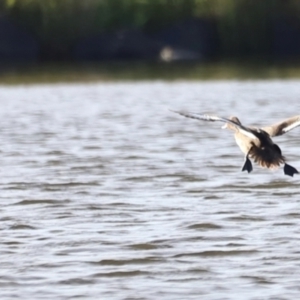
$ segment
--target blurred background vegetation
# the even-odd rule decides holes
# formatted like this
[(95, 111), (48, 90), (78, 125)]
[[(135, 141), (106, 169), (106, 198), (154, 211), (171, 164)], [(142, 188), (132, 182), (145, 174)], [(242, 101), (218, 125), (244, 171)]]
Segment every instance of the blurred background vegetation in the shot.
[[(73, 51), (76, 44), (88, 37), (99, 34), (117, 32), (124, 29), (135, 30), (151, 37), (168, 27), (186, 20), (204, 20), (213, 25), (218, 40), (217, 47), (217, 55), (212, 56), (212, 63), (222, 63), (218, 65), (212, 65), (208, 68), (202, 66), (204, 61), (199, 61), (201, 66), (196, 66), (197, 62), (193, 61), (185, 66), (181, 65), (174, 71), (173, 67), (164, 65), (159, 74), (163, 73), (165, 78), (175, 76), (194, 77), (204, 78), (210, 74), (215, 78), (226, 77), (227, 72), (232, 77), (240, 76), (239, 67), (246, 71), (247, 76), (270, 77), (279, 76), (278, 70), (274, 68), (274, 64), (281, 66), (282, 61), (289, 62), (291, 69), (285, 69), (280, 73), (283, 77), (300, 76), (300, 69), (296, 67), (300, 57), (300, 0), (0, 0), (0, 17), (4, 16), (30, 33), (38, 43), (38, 62), (74, 61)], [(135, 70), (132, 62), (124, 68), (124, 65), (113, 67), (111, 61), (109, 66), (100, 67), (105, 70), (104, 78), (113, 78), (110, 72), (122, 74), (122, 78), (130, 77), (128, 73), (123, 74), (123, 70)], [(138, 66), (137, 74), (146, 74), (151, 78), (158, 75), (149, 66), (142, 63), (142, 67)], [(274, 47), (286, 55), (284, 59), (274, 56)], [(95, 73), (88, 69), (89, 73), (98, 78), (99, 69)], [(0, 77), (11, 73), (5, 70), (0, 73)], [(294, 47), (295, 51), (289, 57), (289, 49)], [(78, 78), (83, 71), (79, 69)], [(227, 62), (234, 64), (231, 68)], [(5, 45), (1, 45), (5, 52)], [(38, 70), (37, 74), (44, 73)], [(194, 70), (191, 76), (190, 71)]]
[(5, 14), (23, 24), (33, 32), (44, 45), (54, 45), (63, 49), (68, 49), (78, 38), (105, 31), (114, 30), (121, 28), (137, 28), (149, 33), (154, 32), (173, 22), (189, 18), (207, 18), (216, 21), (220, 42), (220, 53), (224, 56), (247, 55), (266, 55), (270, 50), (270, 28), (272, 20), (283, 17), (300, 20), (300, 0), (294, 0), (1, 0), (1, 9)]
[(73, 41), (79, 37), (109, 30), (113, 30), (125, 27), (132, 27), (142, 29), (148, 31), (154, 31), (177, 20), (190, 17), (207, 16), (218, 14), (217, 10), (223, 0), (119, 0), (3, 0), (2, 6), (8, 15), (29, 27), (42, 40), (48, 42), (60, 42), (64, 44)]

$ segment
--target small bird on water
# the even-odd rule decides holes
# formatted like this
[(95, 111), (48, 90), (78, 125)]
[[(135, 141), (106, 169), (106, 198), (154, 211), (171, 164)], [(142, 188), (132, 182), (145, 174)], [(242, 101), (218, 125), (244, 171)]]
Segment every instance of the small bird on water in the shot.
[(284, 164), (284, 174), (287, 175), (292, 176), (299, 173), (294, 167), (286, 163), (286, 159), (282, 154), (281, 150), (277, 144), (273, 143), (271, 138), (277, 136), (281, 135), (291, 130), (300, 125), (300, 115), (295, 116), (282, 121), (271, 126), (259, 128), (249, 127), (243, 126), (237, 117), (233, 117), (227, 118), (204, 114), (181, 111), (172, 111), (186, 117), (206, 121), (219, 121), (226, 124), (221, 128), (227, 128), (234, 131), (235, 140), (241, 150), (245, 155), (245, 161), (241, 171), (247, 171), (249, 174), (253, 169), (252, 164), (250, 160), (251, 159), (263, 168), (274, 169), (278, 168), (282, 164)]

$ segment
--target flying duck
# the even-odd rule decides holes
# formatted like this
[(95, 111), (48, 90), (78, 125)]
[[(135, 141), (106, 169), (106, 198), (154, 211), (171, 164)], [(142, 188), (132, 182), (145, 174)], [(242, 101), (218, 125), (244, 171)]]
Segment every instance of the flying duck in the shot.
[(292, 176), (299, 173), (294, 167), (286, 163), (286, 159), (282, 154), (281, 150), (277, 144), (273, 143), (271, 138), (277, 136), (281, 135), (291, 130), (300, 125), (300, 115), (289, 118), (271, 126), (259, 128), (249, 127), (243, 126), (238, 118), (233, 116), (234, 117), (227, 118), (204, 114), (194, 113), (182, 111), (172, 111), (186, 117), (206, 121), (219, 121), (226, 124), (221, 128), (227, 128), (234, 131), (235, 140), (241, 150), (245, 155), (245, 161), (241, 171), (247, 171), (249, 174), (253, 169), (252, 164), (250, 160), (251, 159), (263, 168), (274, 169), (278, 168), (282, 164), (284, 164), (284, 174), (287, 175)]

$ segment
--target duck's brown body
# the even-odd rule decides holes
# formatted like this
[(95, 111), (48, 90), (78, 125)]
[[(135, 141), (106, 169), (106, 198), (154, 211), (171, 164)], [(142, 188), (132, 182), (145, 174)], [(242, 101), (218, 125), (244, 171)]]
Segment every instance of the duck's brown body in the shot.
[(235, 140), (242, 152), (262, 167), (267, 168), (274, 169), (278, 168), (281, 164), (285, 163), (285, 158), (282, 154), (281, 150), (278, 145), (274, 144), (266, 132), (260, 132), (261, 139), (254, 139), (254, 140), (244, 136), (240, 133), (238, 131), (235, 135)]
[[(274, 144), (270, 136), (267, 132), (262, 129), (248, 127), (249, 131), (254, 135), (252, 136), (246, 135), (245, 132), (238, 130), (237, 127), (227, 123), (225, 127), (234, 131), (235, 132), (234, 136), (237, 144), (243, 153), (250, 158), (259, 165), (264, 168), (277, 169), (281, 164), (285, 163), (285, 158), (282, 154), (281, 150), (277, 144)], [(240, 125), (241, 125), (239, 119), (235, 117), (231, 117), (230, 119)]]

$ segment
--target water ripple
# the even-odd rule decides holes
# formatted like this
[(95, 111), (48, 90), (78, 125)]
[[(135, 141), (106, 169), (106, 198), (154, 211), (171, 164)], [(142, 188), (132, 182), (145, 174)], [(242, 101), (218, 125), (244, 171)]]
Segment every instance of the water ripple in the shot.
[[(256, 167), (250, 175), (240, 171), (244, 159), (230, 132), (220, 130), (219, 124), (198, 122), (172, 114), (167, 108), (219, 113), (225, 117), (236, 113), (245, 124), (263, 125), (279, 121), (300, 111), (299, 97), (300, 85), (298, 81), (284, 81), (154, 82), (78, 84), (72, 85), (0, 86), (0, 98), (3, 103), (0, 113), (1, 158), (0, 181), (1, 194), (0, 299), (7, 299), (138, 299), (151, 300), (208, 299), (252, 300), (261, 299), (295, 299), (299, 297), (300, 275), (299, 260), (300, 232), (298, 224), (300, 219), (299, 176), (288, 178), (280, 169), (274, 172)], [(299, 169), (299, 128), (276, 140), (291, 164)], [(282, 98), (290, 105), (282, 105)]]

